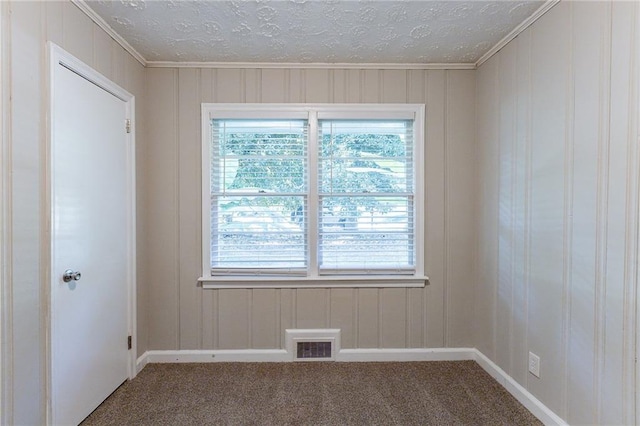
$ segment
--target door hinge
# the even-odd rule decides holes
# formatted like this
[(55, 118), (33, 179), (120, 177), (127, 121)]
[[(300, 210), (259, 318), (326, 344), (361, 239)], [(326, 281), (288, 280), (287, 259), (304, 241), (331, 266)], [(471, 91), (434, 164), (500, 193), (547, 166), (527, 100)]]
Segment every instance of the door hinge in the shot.
[(132, 336), (128, 336), (127, 341), (127, 345), (129, 350), (133, 349), (132, 348)]
[(131, 133), (131, 121), (130, 119), (126, 119), (125, 124), (126, 129), (126, 133)]

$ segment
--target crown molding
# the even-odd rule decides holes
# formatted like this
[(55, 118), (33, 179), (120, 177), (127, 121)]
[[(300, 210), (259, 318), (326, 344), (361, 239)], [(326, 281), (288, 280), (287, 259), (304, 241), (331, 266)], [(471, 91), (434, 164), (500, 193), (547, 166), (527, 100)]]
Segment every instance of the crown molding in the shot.
[(529, 17), (498, 42), (488, 51), (482, 56), (478, 60), (475, 64), (475, 68), (479, 67), (490, 58), (531, 25), (557, 4), (562, 0), (545, 0), (547, 1)]
[(83, 0), (69, 0), (84, 13), (96, 24), (101, 28), (121, 46), (137, 60), (141, 64), (144, 66), (148, 65), (146, 59), (137, 51), (121, 36), (100, 16)]
[(271, 69), (357, 69), (412, 70), (472, 70), (476, 68), (475, 63), (282, 63), (260, 62), (183, 62), (161, 61), (147, 61), (146, 66), (150, 68), (217, 68), (222, 69), (254, 69), (258, 68)]

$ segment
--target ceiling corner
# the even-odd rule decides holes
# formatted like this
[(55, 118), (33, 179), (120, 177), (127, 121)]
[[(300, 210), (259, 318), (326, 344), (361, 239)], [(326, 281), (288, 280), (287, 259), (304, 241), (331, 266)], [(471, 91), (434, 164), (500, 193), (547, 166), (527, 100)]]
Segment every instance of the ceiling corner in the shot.
[(146, 67), (147, 65), (147, 60), (135, 49), (121, 36), (100, 16), (83, 0), (69, 0), (84, 13), (96, 24), (102, 29), (122, 47), (136, 59), (141, 64)]
[(509, 43), (552, 8), (562, 0), (546, 0), (544, 4), (539, 8), (535, 12), (503, 38), (484, 54), (478, 60), (475, 64), (476, 69), (480, 67), (485, 62)]

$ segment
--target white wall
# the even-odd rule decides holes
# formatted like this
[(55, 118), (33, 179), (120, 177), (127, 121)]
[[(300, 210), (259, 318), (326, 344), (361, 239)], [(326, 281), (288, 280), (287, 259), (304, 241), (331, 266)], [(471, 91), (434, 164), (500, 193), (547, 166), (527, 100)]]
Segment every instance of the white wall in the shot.
[[(11, 92), (11, 102), (3, 105), (3, 134), (7, 137), (3, 142), (3, 175), (7, 180), (3, 197), (8, 213), (5, 218), (5, 236), (10, 242), (3, 271), (8, 277), (4, 295), (9, 310), (4, 319), (3, 350), (9, 388), (4, 390), (7, 403), (1, 419), (6, 424), (34, 425), (45, 423), (45, 330), (43, 326), (47, 308), (46, 283), (42, 281), (46, 260), (41, 258), (41, 249), (49, 243), (44, 239), (43, 200), (45, 185), (45, 156), (47, 97), (46, 76), (48, 72), (46, 57), (46, 40), (53, 41), (135, 95), (137, 99), (138, 135), (138, 151), (143, 150), (143, 114), (144, 68), (75, 6), (69, 2), (14, 2), (2, 4), (4, 45), (2, 52), (3, 72), (3, 89)], [(140, 310), (141, 315), (138, 321), (142, 343), (146, 342), (145, 332), (147, 328), (143, 304)], [(142, 160), (139, 166), (139, 182), (144, 183), (144, 165)], [(144, 280), (140, 280), (139, 298), (144, 301)], [(143, 204), (138, 215), (145, 214)], [(147, 348), (142, 344), (138, 348), (143, 351)]]
[[(147, 106), (149, 150), (146, 154), (148, 170), (145, 198), (147, 231), (145, 245), (149, 249), (145, 267), (149, 280), (149, 349), (216, 349), (283, 348), (285, 328), (341, 328), (343, 348), (461, 347), (472, 344), (470, 323), (473, 303), (474, 179), (474, 116), (475, 71), (304, 69), (147, 69)], [(426, 103), (426, 272), (431, 282), (423, 289), (260, 289), (204, 290), (196, 285), (201, 272), (200, 107), (202, 102), (419, 103)]]
[[(478, 274), (474, 320), (475, 345), (535, 396), (571, 424), (634, 424), (633, 305), (637, 289), (638, 195), (638, 17), (638, 2), (561, 2), (477, 70), (477, 140), (479, 157)], [(541, 356), (541, 378), (527, 373), (528, 350)]]

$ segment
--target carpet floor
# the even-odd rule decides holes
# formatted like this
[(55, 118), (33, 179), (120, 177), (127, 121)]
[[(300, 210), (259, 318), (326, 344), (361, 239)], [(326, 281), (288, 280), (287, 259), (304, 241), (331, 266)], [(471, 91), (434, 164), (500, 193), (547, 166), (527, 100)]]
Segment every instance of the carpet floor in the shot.
[(450, 362), (354, 363), (220, 363), (198, 364), (148, 364), (134, 380), (124, 383), (85, 420), (82, 425), (369, 425), (535, 425), (542, 424), (474, 361)]

